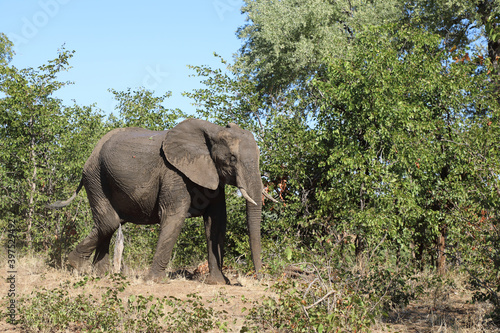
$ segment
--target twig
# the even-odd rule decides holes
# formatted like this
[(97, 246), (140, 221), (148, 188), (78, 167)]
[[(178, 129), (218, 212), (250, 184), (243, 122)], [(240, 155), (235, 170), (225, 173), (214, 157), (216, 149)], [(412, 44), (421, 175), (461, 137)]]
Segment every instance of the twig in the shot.
[(332, 290), (330, 291), (320, 299), (311, 305), (310, 305), (306, 307), (305, 308), (305, 309), (309, 309), (317, 305), (336, 292), (335, 290)]
[(308, 293), (309, 293), (309, 291), (316, 281), (319, 281), (319, 279), (317, 278), (313, 280), (308, 286), (308, 287), (304, 293), (303, 299), (305, 299), (306, 298)]
[(381, 241), (380, 242), (374, 249), (371, 253), (368, 259), (368, 261), (367, 263), (368, 265), (371, 260), (376, 251), (385, 240), (387, 235), (387, 233), (386, 231)]

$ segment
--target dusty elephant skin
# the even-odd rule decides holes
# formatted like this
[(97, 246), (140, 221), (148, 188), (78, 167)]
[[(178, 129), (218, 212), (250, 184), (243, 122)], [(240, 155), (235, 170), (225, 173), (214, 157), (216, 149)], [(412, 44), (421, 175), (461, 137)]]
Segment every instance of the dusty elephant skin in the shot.
[(204, 216), (208, 254), (209, 276), (205, 282), (222, 284), (228, 281), (222, 273), (226, 227), (227, 220), (224, 188), (226, 184), (238, 187), (247, 201), (247, 220), (252, 258), (256, 272), (261, 268), (261, 250), (260, 227), (262, 204), (261, 196), (262, 184), (259, 168), (259, 151), (253, 135), (234, 124), (223, 127), (202, 120), (188, 119), (168, 131), (153, 131), (137, 128), (116, 129), (106, 134), (98, 143), (84, 166), (81, 183), (74, 195), (66, 201), (58, 201), (48, 207), (55, 208), (64, 207), (72, 201), (83, 185), (86, 189), (94, 220), (94, 225), (90, 234), (69, 254), (68, 262), (77, 269), (83, 266), (95, 250), (93, 265), (98, 272), (108, 271), (109, 267), (109, 248), (111, 237), (121, 224), (128, 222), (139, 224), (160, 224), (160, 234), (152, 265), (146, 279), (159, 280), (165, 276), (165, 270), (183, 223), (186, 217)]

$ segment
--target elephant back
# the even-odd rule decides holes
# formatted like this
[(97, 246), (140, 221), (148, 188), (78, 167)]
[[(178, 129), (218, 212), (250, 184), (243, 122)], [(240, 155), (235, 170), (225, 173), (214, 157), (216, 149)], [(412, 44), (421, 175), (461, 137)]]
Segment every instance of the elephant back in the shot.
[(119, 128), (108, 132), (98, 143), (84, 166), (84, 174), (104, 173), (117, 179), (124, 176), (128, 179), (132, 173), (137, 176), (143, 173), (146, 173), (157, 167), (162, 162), (161, 153), (161, 144), (165, 135), (165, 131), (153, 131), (140, 128)]

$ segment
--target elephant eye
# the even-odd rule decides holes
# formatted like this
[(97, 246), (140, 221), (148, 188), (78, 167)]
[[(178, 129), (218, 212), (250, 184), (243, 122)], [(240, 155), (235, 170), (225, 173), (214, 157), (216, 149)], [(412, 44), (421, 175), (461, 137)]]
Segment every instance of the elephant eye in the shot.
[(236, 156), (232, 155), (231, 154), (230, 161), (232, 163), (236, 163), (237, 159), (236, 160)]

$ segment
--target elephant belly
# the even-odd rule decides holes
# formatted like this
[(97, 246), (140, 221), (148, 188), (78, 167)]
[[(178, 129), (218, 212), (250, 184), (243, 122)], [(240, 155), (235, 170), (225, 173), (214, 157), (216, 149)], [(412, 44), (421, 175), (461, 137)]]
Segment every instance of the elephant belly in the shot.
[(160, 182), (160, 175), (163, 165), (163, 160), (160, 154), (161, 140), (163, 136), (158, 132), (135, 129), (131, 131), (124, 131), (119, 133), (103, 145), (99, 158), (100, 162), (101, 176), (107, 190), (107, 196), (110, 200), (113, 207), (123, 221), (132, 222), (138, 224), (151, 224), (158, 223), (158, 197)]
[(144, 204), (143, 202), (139, 202), (122, 193), (116, 192), (112, 199), (112, 203), (113, 207), (120, 217), (121, 220), (125, 222), (129, 222), (137, 224), (155, 224), (160, 222), (159, 219), (158, 208), (156, 204), (152, 206), (148, 204)]
[(111, 204), (120, 217), (121, 220), (125, 222), (129, 222), (137, 224), (154, 224), (159, 223), (159, 218), (157, 200), (157, 194), (155, 192), (154, 188), (144, 189), (140, 189), (132, 195), (120, 189), (115, 188), (111, 196)]

